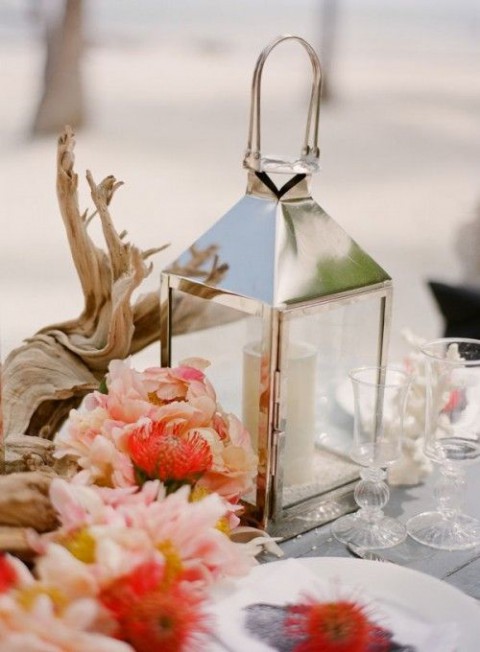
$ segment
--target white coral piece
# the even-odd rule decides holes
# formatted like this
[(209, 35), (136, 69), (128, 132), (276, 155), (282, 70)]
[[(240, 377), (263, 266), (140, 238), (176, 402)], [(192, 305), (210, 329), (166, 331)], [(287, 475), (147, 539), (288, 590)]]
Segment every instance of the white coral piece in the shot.
[(416, 485), (423, 481), (432, 471), (433, 467), (431, 462), (424, 452), (425, 406), (425, 388), (426, 384), (424, 360), (420, 348), (426, 341), (406, 328), (401, 334), (412, 348), (404, 361), (405, 368), (412, 377), (404, 420), (404, 428), (402, 448), (402, 454), (399, 460), (390, 467), (388, 473), (388, 480), (391, 485)]

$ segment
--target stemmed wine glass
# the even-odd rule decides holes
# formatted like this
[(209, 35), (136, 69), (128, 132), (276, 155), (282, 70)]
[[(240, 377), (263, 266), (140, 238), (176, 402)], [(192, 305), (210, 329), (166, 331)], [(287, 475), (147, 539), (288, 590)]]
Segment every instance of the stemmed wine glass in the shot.
[(464, 468), (480, 459), (480, 340), (460, 338), (444, 338), (430, 342), (421, 348), (424, 355), (426, 380), (425, 441), (425, 454), (440, 466), (440, 478), (435, 489), (437, 509), (417, 515), (408, 521), (407, 526), (409, 535), (419, 542), (432, 547), (447, 550), (462, 550), (480, 544), (480, 521), (462, 512), (466, 484)]
[(395, 519), (384, 515), (383, 508), (388, 503), (390, 492), (385, 480), (387, 467), (395, 462), (400, 456), (404, 414), (407, 395), (411, 377), (403, 371), (392, 367), (364, 367), (350, 372), (354, 395), (354, 443), (350, 455), (353, 460), (364, 467), (360, 472), (361, 479), (355, 488), (354, 497), (360, 509), (354, 514), (349, 514), (338, 519), (332, 525), (332, 533), (341, 542), (367, 548), (386, 548), (395, 546), (406, 538), (406, 527)]

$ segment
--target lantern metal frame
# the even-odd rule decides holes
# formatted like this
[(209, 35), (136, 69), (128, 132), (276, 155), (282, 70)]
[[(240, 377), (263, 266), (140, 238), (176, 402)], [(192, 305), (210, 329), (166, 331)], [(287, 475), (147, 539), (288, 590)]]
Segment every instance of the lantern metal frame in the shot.
[[(338, 291), (317, 290), (306, 295), (290, 282), (293, 267), (287, 268), (283, 274), (279, 266), (274, 268), (272, 296), (264, 297), (255, 283), (246, 289), (233, 277), (229, 285), (223, 282), (213, 286), (196, 278), (165, 270), (161, 275), (160, 302), (161, 366), (170, 366), (172, 357), (171, 347), (173, 298), (172, 294), (176, 291), (261, 319), (262, 327), (260, 358), (262, 367), (268, 370), (266, 387), (261, 387), (265, 400), (259, 404), (258, 455), (259, 459), (255, 498), (244, 501), (246, 521), (261, 527), (276, 536), (292, 536), (357, 508), (352, 494), (356, 478), (334, 488), (300, 500), (293, 504), (284, 505), (284, 481), (283, 474), (286, 432), (286, 380), (288, 373), (288, 331), (291, 320), (298, 316), (319, 314), (324, 311), (370, 299), (379, 299), (378, 331), (376, 364), (384, 366), (387, 361), (387, 345), (391, 326), (392, 284), (390, 277), (360, 249), (367, 281), (351, 285), (339, 285)], [(335, 243), (339, 229), (311, 198), (307, 183), (311, 173), (318, 169), (318, 132), (322, 74), (319, 60), (313, 48), (300, 37), (288, 35), (276, 39), (263, 50), (257, 62), (253, 77), (248, 143), (243, 166), (248, 169), (247, 197), (268, 206), (277, 201), (296, 207), (307, 200), (311, 219), (320, 220), (325, 230), (325, 241)], [(304, 144), (299, 158), (288, 160), (262, 156), (260, 132), (260, 89), (263, 66), (270, 52), (279, 44), (293, 39), (305, 48), (312, 65), (313, 77)], [(294, 178), (279, 191), (268, 176), (269, 172), (294, 174)], [(231, 210), (242, 213), (233, 217), (249, 219), (252, 202), (242, 207), (242, 202)], [(307, 225), (300, 219), (296, 227), (300, 231)], [(279, 242), (277, 233), (269, 241)], [(229, 231), (224, 228), (222, 238)]]
[(168, 367), (171, 363), (171, 337), (172, 291), (176, 290), (262, 319), (261, 358), (268, 370), (268, 384), (265, 391), (269, 398), (267, 406), (259, 407), (260, 411), (264, 410), (263, 428), (259, 425), (258, 440), (258, 455), (259, 461), (254, 504), (244, 500), (245, 514), (243, 520), (266, 529), (271, 535), (287, 537), (334, 519), (357, 508), (352, 494), (356, 479), (332, 490), (311, 496), (294, 505), (283, 506), (284, 484), (283, 476), (286, 428), (285, 402), (287, 370), (288, 322), (300, 314), (313, 314), (365, 300), (380, 299), (377, 360), (380, 367), (387, 363), (387, 343), (390, 335), (393, 288), (391, 280), (365, 288), (364, 287), (295, 304), (272, 307), (247, 297), (242, 297), (169, 272), (161, 272), (160, 315), (161, 364)]

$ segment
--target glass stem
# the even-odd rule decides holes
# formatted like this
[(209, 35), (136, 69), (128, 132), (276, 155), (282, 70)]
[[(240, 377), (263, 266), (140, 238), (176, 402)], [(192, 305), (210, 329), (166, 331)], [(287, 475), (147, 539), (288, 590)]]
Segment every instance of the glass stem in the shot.
[(446, 519), (453, 520), (462, 512), (464, 503), (466, 482), (464, 470), (456, 465), (448, 464), (442, 464), (440, 467), (440, 475), (435, 486), (434, 492), (438, 507), (438, 511), (441, 512)]
[(368, 522), (374, 523), (380, 520), (383, 516), (383, 508), (388, 502), (390, 494), (389, 488), (385, 482), (386, 474), (385, 470), (378, 468), (365, 468), (360, 472), (361, 480), (357, 485), (354, 492), (354, 497), (356, 502), (360, 508), (358, 516)]

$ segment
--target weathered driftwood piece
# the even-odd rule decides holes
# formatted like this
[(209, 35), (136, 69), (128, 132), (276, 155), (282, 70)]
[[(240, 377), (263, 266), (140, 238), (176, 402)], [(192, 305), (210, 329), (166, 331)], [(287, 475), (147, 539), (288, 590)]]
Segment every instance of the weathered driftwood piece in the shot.
[(28, 533), (28, 528), (0, 526), (0, 550), (17, 556), (26, 561), (30, 560), (34, 557), (34, 553), (29, 544), (27, 533)]
[[(57, 474), (65, 478), (73, 476), (78, 470), (78, 466), (75, 460), (67, 456), (57, 459), (54, 456), (55, 445), (52, 441), (35, 436), (21, 435), (12, 435), (9, 439), (5, 452), (4, 469), (7, 474), (24, 472), (29, 471), (38, 471), (52, 476)], [(0, 523), (2, 522), (0, 513)]]
[(57, 157), (57, 196), (73, 259), (83, 291), (85, 302), (84, 310), (77, 319), (44, 328), (8, 356), (3, 373), (4, 427), (6, 439), (14, 433), (33, 434), (48, 438), (52, 437), (70, 409), (78, 404), (83, 396), (97, 386), (112, 358), (123, 358), (129, 354), (134, 328), (131, 295), (149, 272), (144, 260), (153, 252), (143, 252), (128, 243), (124, 243), (113, 227), (108, 207), (115, 192), (121, 184), (110, 175), (97, 186), (91, 174), (87, 173), (93, 201), (100, 219), (107, 248), (107, 253), (95, 246), (87, 231), (89, 219), (87, 213), (81, 214), (78, 203), (78, 177), (73, 168), (74, 160), (73, 151), (75, 143), (72, 130), (67, 128), (59, 139)]
[(13, 473), (0, 476), (0, 551), (12, 553), (26, 560), (34, 556), (27, 534), (29, 528), (40, 532), (52, 531), (58, 524), (56, 515), (49, 498), (49, 489), (51, 481), (55, 474), (50, 469), (50, 472), (30, 471), (23, 473)]
[[(96, 212), (90, 214), (80, 212), (78, 202), (78, 177), (74, 170), (74, 133), (67, 127), (58, 142), (57, 163), (57, 196), (72, 255), (84, 296), (84, 308), (79, 318), (43, 328), (7, 357), (1, 375), (4, 435), (6, 440), (5, 463), (6, 475), (0, 477), (0, 548), (26, 558), (31, 554), (24, 528), (30, 527), (38, 531), (47, 531), (56, 527), (56, 518), (48, 497), (48, 489), (52, 478), (58, 475), (69, 478), (77, 469), (75, 462), (69, 459), (55, 460), (53, 437), (71, 409), (78, 406), (83, 397), (98, 386), (112, 359), (127, 357), (159, 339), (160, 311), (158, 292), (152, 292), (141, 297), (132, 305), (132, 294), (152, 269), (145, 261), (160, 249), (142, 251), (124, 240), (126, 233), (116, 233), (108, 207), (115, 192), (121, 184), (111, 175), (97, 185), (89, 171), (87, 178)], [(191, 250), (191, 259), (183, 270), (176, 265), (175, 271), (207, 277), (210, 282), (220, 279), (227, 269), (227, 265), (219, 265), (215, 246), (203, 251)], [(183, 298), (174, 306), (173, 325), (174, 334), (193, 328), (206, 327), (216, 319), (215, 315), (206, 317), (198, 306)], [(107, 251), (96, 247), (88, 234), (88, 224), (96, 215), (100, 219)]]
[[(142, 251), (124, 240), (125, 233), (117, 234), (110, 215), (109, 206), (115, 192), (122, 184), (110, 175), (97, 185), (91, 173), (86, 174), (96, 212), (92, 214), (80, 213), (78, 201), (78, 177), (74, 170), (74, 134), (68, 126), (59, 138), (57, 156), (57, 196), (72, 255), (84, 296), (84, 310), (78, 318), (43, 328), (7, 357), (2, 374), (5, 439), (21, 433), (46, 438), (52, 438), (73, 407), (77, 407), (84, 396), (98, 386), (112, 359), (127, 357), (159, 339), (160, 314), (158, 292), (153, 292), (141, 297), (132, 305), (132, 294), (151, 271), (151, 265), (145, 263), (149, 257), (164, 247)], [(196, 320), (196, 327), (205, 326), (197, 307), (184, 300), (174, 308), (174, 332), (182, 332)], [(193, 251), (188, 270), (198, 270), (199, 275), (207, 275), (199, 269), (213, 258), (213, 265), (208, 278), (219, 278), (226, 270), (225, 264), (220, 267), (213, 248), (205, 251)], [(96, 215), (100, 219), (107, 251), (96, 247), (88, 233), (88, 224)]]
[(12, 435), (8, 442), (8, 446), (5, 451), (5, 469), (6, 473), (16, 473), (26, 471), (33, 471), (41, 469), (45, 467), (53, 467), (54, 461), (54, 443), (48, 440), (33, 436), (19, 435)]
[(2, 526), (31, 527), (40, 532), (50, 531), (56, 526), (57, 522), (56, 514), (49, 500), (49, 487), (54, 474), (50, 474), (38, 472), (28, 472), (24, 473), (14, 473), (0, 476), (0, 522)]

